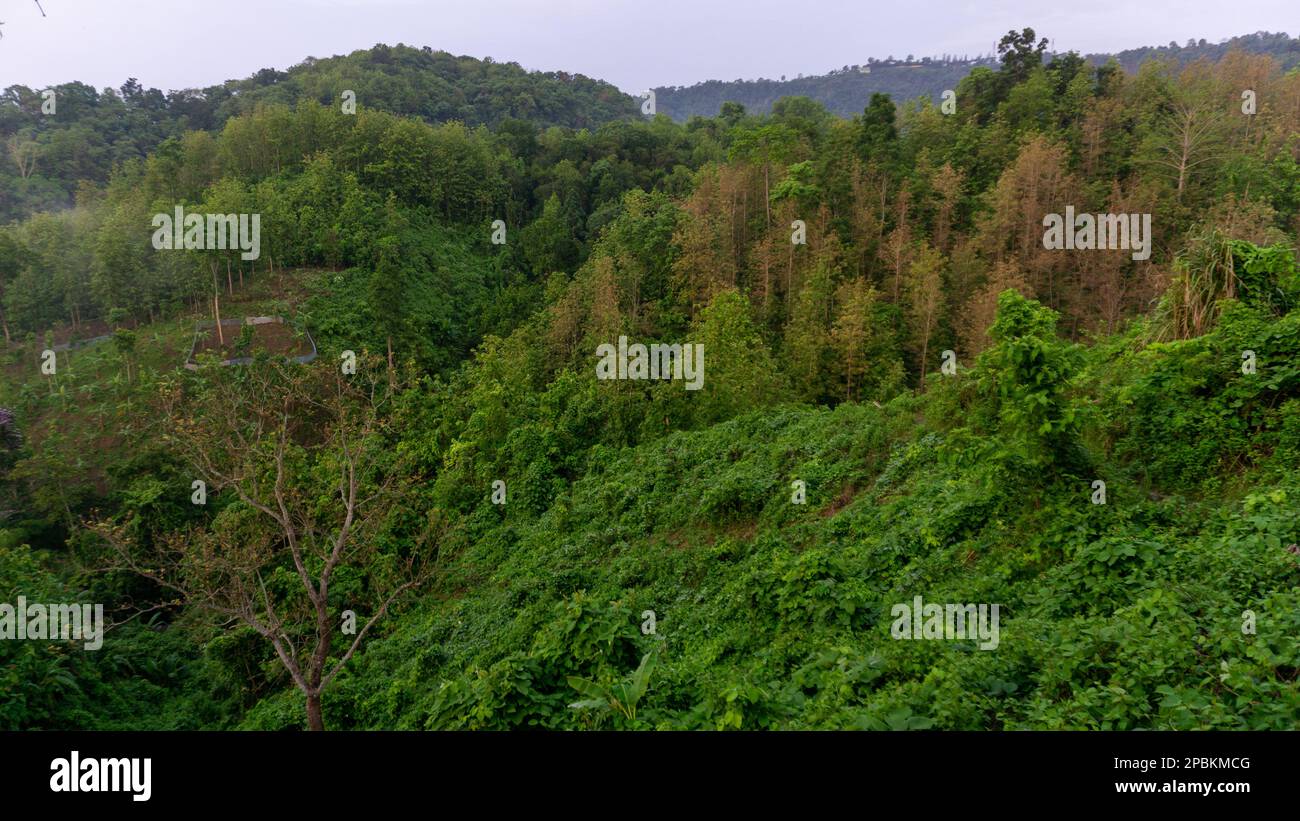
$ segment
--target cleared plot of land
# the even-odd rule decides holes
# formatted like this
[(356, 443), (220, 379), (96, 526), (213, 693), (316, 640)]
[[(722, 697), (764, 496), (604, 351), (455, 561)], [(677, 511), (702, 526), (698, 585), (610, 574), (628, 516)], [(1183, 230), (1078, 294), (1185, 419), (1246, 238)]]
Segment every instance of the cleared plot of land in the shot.
[(259, 352), (309, 361), (316, 355), (315, 345), (308, 333), (299, 337), (292, 326), (286, 324), (281, 317), (252, 317), (244, 319), (222, 320), (220, 336), (215, 326), (197, 328), (193, 347), (185, 366), (193, 368), (202, 354), (215, 354), (222, 363), (234, 364), (246, 361)]

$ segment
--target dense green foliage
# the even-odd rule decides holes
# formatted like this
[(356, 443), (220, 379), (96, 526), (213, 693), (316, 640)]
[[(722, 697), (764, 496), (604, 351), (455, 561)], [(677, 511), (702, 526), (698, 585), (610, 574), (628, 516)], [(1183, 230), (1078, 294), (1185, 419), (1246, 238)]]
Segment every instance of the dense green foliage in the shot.
[[(298, 577), (321, 573), (318, 560), (297, 567), (279, 521), (246, 488), (291, 488), (298, 522), (320, 542), (342, 537), (336, 510), (353, 442), (374, 460), (356, 479), (363, 499), (400, 492), (400, 503), (359, 521), (369, 561), (342, 565), (322, 604), (331, 620), (354, 608), (366, 619), (428, 532), (433, 578), (394, 602), (323, 695), (324, 727), (726, 729), (1294, 728), (1300, 719), (1300, 479), (1300, 281), (1294, 248), (1300, 205), (1300, 75), (1241, 52), (1180, 70), (1149, 62), (1133, 74), (1045, 51), (1030, 30), (1004, 37), (1001, 63), (962, 79), (955, 114), (874, 95), (847, 121), (809, 98), (785, 98), (761, 116), (736, 105), (681, 126), (665, 116), (578, 130), (486, 115), (435, 123), (362, 104), (353, 116), (320, 101), (352, 59), (267, 91), (217, 130), (184, 130), (80, 192), (76, 208), (34, 214), (0, 229), (0, 274), (7, 341), (0, 364), (0, 600), (104, 601), (118, 626), (92, 654), (65, 643), (0, 642), (0, 728), (302, 728), (303, 690), (256, 627), (159, 584), (155, 559), (250, 563), (278, 601), (304, 604)], [(246, 327), (229, 340), (252, 364), (181, 369), (201, 318), (277, 315), (321, 352), (309, 366), (273, 362)], [(251, 265), (232, 251), (155, 251), (149, 218), (174, 208), (262, 215), (261, 257)], [(1120, 250), (1048, 253), (1040, 241), (1044, 215), (1064, 208), (1153, 214), (1150, 260)], [(890, 608), (912, 600), (1000, 605), (1000, 642), (895, 640)], [(704, 382), (596, 379), (596, 350), (618, 339), (705, 346)], [(330, 451), (347, 420), (316, 424), (319, 407), (297, 394), (293, 430), (266, 385), (338, 383), (346, 351), (359, 354), (349, 389), (373, 402), (363, 434)], [(1201, 136), (1178, 168), (1179, 118), (1191, 109)], [(1248, 82), (1260, 95), (1259, 115), (1244, 120), (1238, 91)], [(351, 639), (326, 634), (327, 661), (342, 662)], [(204, 505), (190, 503), (195, 477), (213, 477)], [(41, 352), (53, 346), (59, 369), (43, 374)]]
[(338, 110), (346, 90), (354, 93), (356, 106), (419, 118), (432, 123), (458, 121), (468, 126), (497, 125), (510, 118), (527, 120), (541, 127), (595, 128), (609, 121), (630, 119), (638, 112), (634, 99), (607, 83), (562, 72), (527, 72), (516, 63), (497, 63), (430, 49), (378, 44), (374, 48), (322, 59), (310, 58), (284, 71), (266, 68), (252, 76), (201, 89), (159, 91), (129, 80), (118, 89), (97, 90), (78, 81), (54, 86), (54, 114), (43, 113), (41, 90), (14, 85), (0, 93), (0, 143), (12, 161), (0, 164), (0, 221), (71, 205), (81, 180), (103, 184), (119, 164), (143, 158), (167, 139), (181, 139), (188, 131), (219, 131), (230, 118), (273, 104), (292, 106), (307, 99)]

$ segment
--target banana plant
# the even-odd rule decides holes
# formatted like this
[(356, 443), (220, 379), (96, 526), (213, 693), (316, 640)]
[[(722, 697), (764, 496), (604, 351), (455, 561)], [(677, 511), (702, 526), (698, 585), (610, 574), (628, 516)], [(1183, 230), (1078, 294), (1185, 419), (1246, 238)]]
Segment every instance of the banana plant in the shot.
[(568, 705), (572, 710), (596, 710), (603, 713), (616, 712), (630, 722), (636, 721), (637, 705), (648, 689), (655, 651), (644, 655), (637, 669), (621, 681), (610, 686), (575, 676), (566, 677), (569, 685), (586, 698)]

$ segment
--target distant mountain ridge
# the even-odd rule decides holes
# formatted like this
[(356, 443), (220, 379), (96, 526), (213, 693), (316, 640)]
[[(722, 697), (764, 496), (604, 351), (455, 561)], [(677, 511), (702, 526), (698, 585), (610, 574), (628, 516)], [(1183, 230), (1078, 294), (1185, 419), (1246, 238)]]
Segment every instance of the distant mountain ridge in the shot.
[[(886, 93), (899, 104), (926, 95), (936, 102), (945, 89), (955, 89), (960, 80), (978, 66), (997, 67), (996, 56), (916, 58), (909, 55), (907, 59), (868, 60), (866, 65), (845, 66), (822, 75), (775, 80), (769, 79), (723, 81), (711, 80), (688, 86), (655, 88), (657, 110), (680, 122), (695, 116), (715, 116), (725, 101), (740, 102), (750, 113), (765, 113), (782, 96), (805, 96), (819, 101), (837, 116), (848, 117), (861, 113), (874, 93)], [(1211, 43), (1200, 40), (1131, 49), (1112, 54), (1087, 54), (1084, 59), (1099, 66), (1114, 58), (1126, 71), (1133, 72), (1147, 59), (1168, 58), (1182, 64), (1205, 58), (1217, 61), (1234, 48), (1253, 54), (1269, 54), (1277, 58), (1284, 71), (1300, 66), (1300, 40), (1283, 33), (1258, 32)]]

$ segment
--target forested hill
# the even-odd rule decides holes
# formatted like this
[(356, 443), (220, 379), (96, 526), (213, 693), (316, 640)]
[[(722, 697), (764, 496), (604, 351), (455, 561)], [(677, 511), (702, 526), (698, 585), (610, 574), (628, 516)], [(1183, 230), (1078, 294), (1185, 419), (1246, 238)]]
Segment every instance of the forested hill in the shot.
[(687, 87), (656, 88), (656, 109), (681, 123), (693, 116), (716, 117), (724, 102), (738, 102), (753, 112), (768, 112), (777, 99), (789, 96), (804, 96), (817, 100), (838, 116), (850, 117), (862, 112), (873, 93), (884, 93), (900, 102), (927, 95), (937, 102), (945, 89), (953, 89), (976, 66), (996, 67), (997, 59), (986, 57), (968, 60), (958, 59), (936, 60), (928, 57), (917, 60), (870, 60), (868, 65), (845, 66), (823, 75), (776, 80), (768, 79), (724, 81), (711, 80)]
[[(1174, 59), (1181, 65), (1203, 58), (1217, 61), (1234, 49), (1253, 54), (1267, 54), (1277, 59), (1284, 72), (1300, 65), (1300, 38), (1292, 38), (1284, 32), (1273, 33), (1261, 31), (1252, 34), (1226, 39), (1217, 43), (1211, 43), (1203, 39), (1187, 42), (1183, 47), (1172, 41), (1166, 46), (1144, 47), (1121, 51), (1113, 56), (1126, 71), (1135, 72), (1143, 62), (1153, 59)], [(1112, 55), (1105, 54), (1089, 54), (1086, 59), (1095, 64), (1104, 64)]]
[[(116, 165), (107, 184), (79, 189), (77, 206), (0, 225), (0, 602), (100, 603), (110, 625), (98, 651), (70, 641), (0, 640), (0, 729), (937, 729), (941, 730), (1296, 729), (1300, 720), (1300, 272), (1300, 73), (1243, 51), (1176, 70), (1150, 62), (1132, 74), (1069, 54), (1044, 60), (1045, 43), (1028, 29), (1007, 33), (998, 70), (977, 69), (956, 85), (957, 107), (898, 106), (881, 94), (850, 120), (805, 97), (682, 124), (660, 115), (575, 130), (513, 120), (482, 129), (385, 113), (362, 86), (355, 115), (313, 99), (257, 107)], [(184, 214), (257, 216), (256, 251), (222, 242), (167, 243), (155, 219)], [(898, 612), (940, 605), (996, 607), (990, 636), (903, 632)], [(698, 350), (696, 373), (604, 376), (605, 349)], [(1091, 229), (1062, 249), (1042, 229), (1067, 212), (1141, 218), (1119, 248), (1101, 247)], [(87, 122), (63, 136), (74, 148), (148, 124), (156, 99), (133, 89), (129, 123)], [(36, 171), (63, 173), (52, 142)]]
[[(903, 59), (869, 59), (866, 64), (840, 67), (823, 75), (791, 78), (724, 81), (711, 80), (686, 87), (663, 87), (655, 89), (657, 109), (681, 123), (696, 115), (710, 117), (718, 114), (724, 102), (737, 102), (754, 112), (768, 112), (775, 101), (786, 96), (807, 96), (820, 102), (838, 116), (849, 117), (862, 113), (873, 93), (889, 94), (898, 104), (926, 95), (937, 103), (945, 89), (956, 89), (959, 82), (977, 66), (996, 67), (997, 59), (987, 55), (973, 57), (948, 55), (937, 58), (908, 55)], [(1284, 72), (1300, 64), (1300, 40), (1283, 33), (1258, 32), (1213, 43), (1189, 40), (1185, 45), (1150, 46), (1122, 51), (1115, 54), (1087, 54), (1088, 63), (1099, 66), (1114, 58), (1126, 71), (1133, 72), (1146, 60), (1171, 59), (1180, 66), (1203, 58), (1217, 61), (1234, 49), (1253, 54), (1268, 54), (1277, 59)]]
[(567, 72), (525, 71), (517, 62), (496, 63), (490, 56), (480, 59), (400, 44), (390, 47), (379, 43), (371, 49), (319, 60), (309, 57), (286, 72), (264, 69), (246, 80), (224, 84), (236, 112), (245, 112), (257, 103), (274, 102), (292, 104), (307, 98), (326, 103), (337, 101), (343, 90), (354, 90), (360, 104), (402, 115), (416, 115), (433, 122), (457, 120), (471, 126), (498, 124), (507, 118), (524, 119), (543, 127), (556, 125), (574, 128), (593, 128), (606, 122), (638, 114), (635, 101), (610, 83)]
[(103, 185), (116, 164), (144, 157), (167, 139), (192, 130), (219, 131), (229, 119), (265, 104), (294, 104), (307, 99), (338, 105), (345, 90), (355, 91), (357, 106), (438, 122), (457, 120), (469, 126), (494, 125), (515, 117), (542, 127), (594, 128), (603, 123), (640, 114), (635, 99), (608, 83), (567, 72), (528, 72), (516, 63), (454, 55), (424, 47), (382, 45), (324, 59), (309, 58), (285, 71), (266, 68), (247, 78), (199, 89), (160, 91), (130, 79), (118, 89), (97, 90), (81, 81), (54, 86), (54, 113), (42, 112), (42, 90), (13, 84), (0, 93), (0, 144), (6, 160), (0, 164), (0, 223), (38, 211), (70, 207), (80, 180)]
[[(55, 86), (55, 115), (42, 113), (42, 90), (14, 84), (0, 92), (0, 144), (6, 161), (0, 164), (0, 224), (36, 212), (71, 207), (80, 181), (103, 185), (115, 164), (143, 158), (166, 140), (193, 130), (219, 131), (229, 118), (267, 104), (292, 104), (309, 99), (336, 105), (346, 90), (355, 92), (358, 105), (433, 122), (459, 121), (470, 126), (495, 126), (509, 119), (526, 120), (540, 127), (596, 128), (604, 123), (639, 116), (637, 100), (609, 83), (575, 73), (526, 71), (516, 63), (473, 58), (398, 43), (322, 59), (309, 57), (286, 71), (266, 68), (251, 76), (200, 89), (159, 90), (130, 79), (119, 88), (98, 90), (80, 81)], [(695, 115), (714, 117), (726, 101), (738, 102), (753, 113), (765, 113), (783, 96), (807, 96), (841, 117), (860, 115), (874, 93), (885, 93), (900, 103), (926, 95), (936, 102), (975, 68), (999, 65), (993, 56), (908, 57), (877, 59), (811, 77), (703, 82), (689, 87), (657, 87), (656, 109), (681, 123)], [(1233, 49), (1276, 57), (1284, 72), (1300, 64), (1300, 41), (1285, 34), (1262, 32), (1216, 43), (1192, 42), (1086, 56), (1090, 64), (1102, 65), (1113, 57), (1129, 72), (1148, 59), (1169, 58), (1181, 64), (1204, 58), (1217, 60)]]

